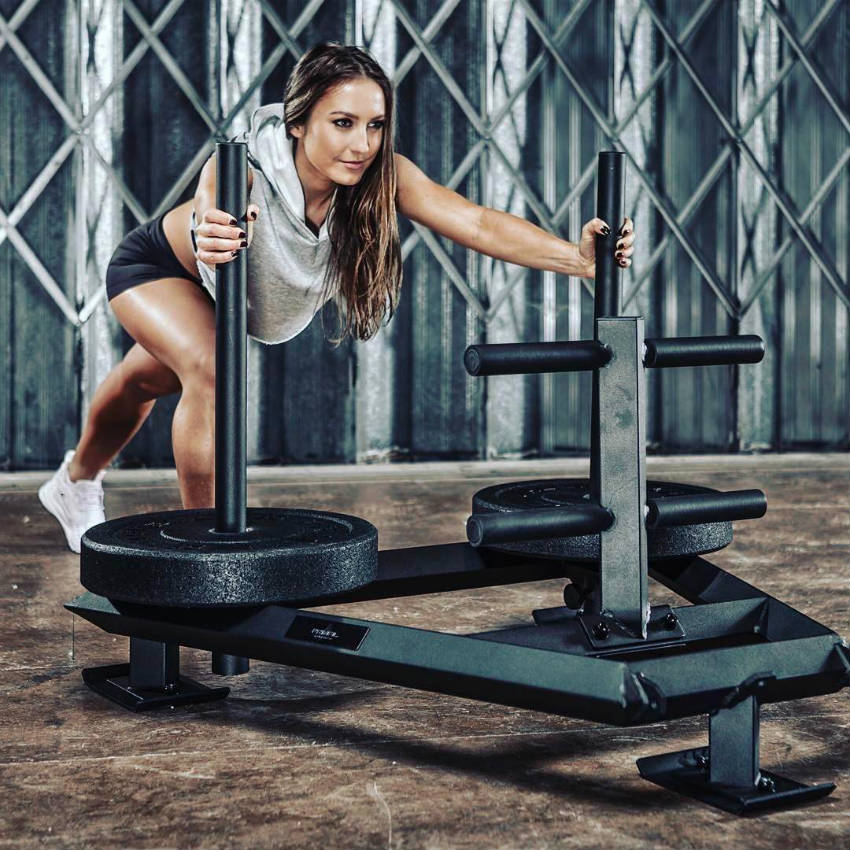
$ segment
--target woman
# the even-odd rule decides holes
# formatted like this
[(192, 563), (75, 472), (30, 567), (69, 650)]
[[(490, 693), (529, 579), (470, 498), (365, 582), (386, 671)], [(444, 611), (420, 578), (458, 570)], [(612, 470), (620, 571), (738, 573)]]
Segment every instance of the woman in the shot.
[[(401, 257), (396, 211), (473, 250), (520, 265), (588, 278), (594, 277), (594, 234), (611, 232), (599, 218), (584, 224), (579, 244), (568, 243), (515, 216), (477, 205), (431, 180), (409, 160), (393, 151), (393, 88), (381, 68), (368, 54), (353, 46), (325, 43), (313, 47), (298, 61), (286, 85), (283, 102), (255, 110), (248, 130), (236, 139), (248, 143), (250, 197), (244, 232), (229, 214), (215, 208), (215, 155), (203, 165), (194, 199), (135, 229), (118, 246), (106, 273), (109, 304), (135, 343), (97, 390), (77, 449), (68, 451), (57, 473), (38, 490), (43, 505), (59, 520), (72, 551), (79, 552), (82, 532), (104, 519), (101, 481), (109, 463), (141, 427), (158, 397), (181, 392), (172, 425), (173, 450), (183, 508), (211, 507), (214, 503), (215, 265), (228, 262), (248, 247), (248, 331), (255, 338), (272, 344), (290, 339), (306, 327), (327, 300), (334, 298), (344, 335), (368, 340), (394, 311), (401, 281)], [(620, 266), (630, 266), (634, 239), (633, 224), (626, 218), (615, 251)]]

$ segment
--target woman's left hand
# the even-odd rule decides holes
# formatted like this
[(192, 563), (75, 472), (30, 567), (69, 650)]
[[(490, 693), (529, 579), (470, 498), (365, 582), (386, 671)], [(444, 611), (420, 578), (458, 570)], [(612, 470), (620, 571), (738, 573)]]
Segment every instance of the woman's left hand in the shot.
[[(595, 234), (609, 235), (610, 230), (605, 222), (598, 218), (594, 218), (585, 224), (582, 230), (579, 245), (579, 255), (586, 265), (586, 270), (583, 276), (589, 278), (595, 278)], [(621, 227), (615, 248), (615, 258), (620, 268), (628, 268), (631, 264), (635, 234), (633, 221), (626, 216)]]
[(260, 209), (258, 205), (254, 203), (250, 203), (247, 208), (246, 215), (246, 225), (248, 246), (250, 246), (253, 240), (253, 232), (254, 224), (258, 217)]

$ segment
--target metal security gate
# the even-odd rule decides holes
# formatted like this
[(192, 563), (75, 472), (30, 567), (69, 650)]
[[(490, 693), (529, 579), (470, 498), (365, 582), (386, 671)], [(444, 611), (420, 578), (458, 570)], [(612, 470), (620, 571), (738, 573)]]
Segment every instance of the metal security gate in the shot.
[[(104, 273), (113, 250), (126, 230), (191, 197), (201, 165), (218, 139), (235, 135), (257, 105), (280, 100), (287, 75), (304, 49), (321, 39), (363, 44), (379, 61), (397, 85), (397, 147), (431, 176), (477, 202), (513, 213), (572, 240), (592, 213), (595, 153), (611, 146), (628, 152), (627, 207), (640, 226), (635, 266), (624, 275), (625, 311), (645, 314), (649, 331), (659, 336), (757, 332), (769, 340), (769, 355), (759, 369), (682, 370), (650, 375), (649, 439), (657, 451), (836, 448), (850, 445), (850, 337), (848, 329), (850, 262), (850, 0), (690, 0), (675, 3), (656, 0), (315, 0), (311, 2), (144, 0), (4, 0), (0, 7), (0, 466), (13, 469), (49, 467), (75, 442), (95, 388), (129, 344), (105, 303)], [(590, 282), (517, 267), (476, 255), (402, 219), (405, 279), (399, 312), (374, 340), (333, 349), (323, 340), (320, 321), (282, 347), (249, 346), (249, 458), (254, 462), (363, 461), (392, 458), (522, 456), (587, 450), (589, 387), (581, 375), (503, 376), (472, 382), (462, 369), (461, 354), (468, 343), (588, 337), (591, 328)], [(118, 463), (169, 465), (172, 399), (163, 399)]]

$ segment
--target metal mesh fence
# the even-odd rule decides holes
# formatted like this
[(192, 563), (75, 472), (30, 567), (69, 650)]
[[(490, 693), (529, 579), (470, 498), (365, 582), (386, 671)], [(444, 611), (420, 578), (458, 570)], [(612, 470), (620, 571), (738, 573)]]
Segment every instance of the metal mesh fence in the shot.
[[(758, 369), (673, 370), (650, 375), (649, 441), (660, 451), (846, 447), (850, 441), (849, 237), (850, 227), (850, 0), (663, 2), (659, 0), (315, 0), (311, 2), (144, 0), (28, 0), (0, 5), (0, 332), (3, 384), (0, 406), (0, 462), (5, 468), (45, 467), (75, 443), (94, 389), (130, 344), (105, 303), (104, 275), (111, 253), (125, 231), (187, 199), (216, 140), (236, 134), (259, 104), (280, 100), (287, 74), (308, 45), (329, 39), (366, 46), (394, 80), (397, 94), (397, 148), (433, 178), (481, 204), (514, 213), (572, 241), (593, 211), (595, 154), (614, 146), (628, 155), (627, 209), (638, 223), (639, 250), (624, 280), (624, 312), (642, 312), (653, 336), (761, 332), (771, 352)], [(583, 451), (588, 443), (589, 382), (581, 375), (507, 376), (474, 382), (463, 371), (461, 353), (470, 342), (581, 338), (591, 334), (592, 284), (481, 257), (403, 219), (404, 290), (396, 318), (371, 341), (330, 348), (318, 322), (281, 347), (250, 346), (249, 452), (252, 462), (369, 460), (391, 457), (486, 457)], [(119, 458), (123, 464), (170, 464), (170, 420), (177, 398), (161, 399), (146, 425)]]

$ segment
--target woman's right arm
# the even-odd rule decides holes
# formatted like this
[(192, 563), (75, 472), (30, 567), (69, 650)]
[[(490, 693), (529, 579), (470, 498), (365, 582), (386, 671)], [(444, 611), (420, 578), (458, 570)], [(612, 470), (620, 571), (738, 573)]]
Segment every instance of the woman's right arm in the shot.
[[(195, 236), (197, 247), (196, 258), (210, 266), (231, 261), (237, 254), (239, 250), (248, 246), (251, 240), (253, 224), (260, 210), (256, 204), (250, 204), (247, 211), (247, 233), (240, 228), (232, 215), (215, 207), (216, 191), (216, 158), (214, 153), (206, 162), (201, 171), (194, 199), (194, 208), (196, 225)], [(253, 182), (253, 172), (248, 168), (248, 192)]]

